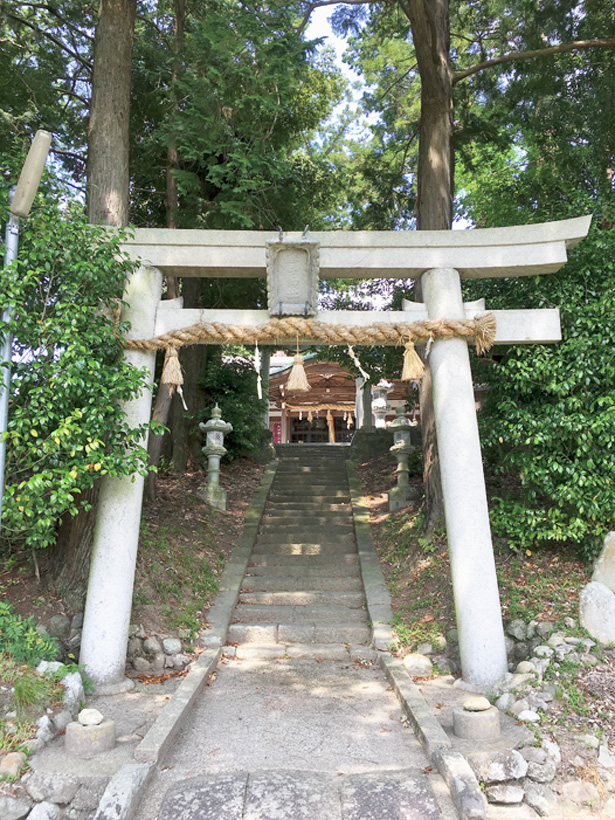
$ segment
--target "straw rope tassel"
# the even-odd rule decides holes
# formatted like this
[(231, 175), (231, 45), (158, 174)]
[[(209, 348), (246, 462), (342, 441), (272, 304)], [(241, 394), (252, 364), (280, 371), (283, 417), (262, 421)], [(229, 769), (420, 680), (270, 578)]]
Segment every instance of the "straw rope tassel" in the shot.
[(497, 328), (497, 322), (494, 313), (488, 313), (483, 316), (475, 319), (476, 329), (475, 342), (477, 354), (482, 354), (491, 348), (495, 340)]
[(166, 351), (161, 378), (161, 385), (167, 385), (170, 397), (176, 389), (180, 396), (185, 410), (188, 411), (183, 395), (182, 384), (183, 386), (183, 378), (179, 361), (177, 348), (169, 347)]
[(311, 387), (307, 379), (303, 363), (304, 360), (302, 355), (297, 353), (294, 358), (293, 365), (285, 386), (288, 392), (302, 393), (311, 391)]
[(410, 340), (405, 343), (405, 350), (403, 358), (403, 368), (401, 378), (404, 381), (419, 381), (424, 374), (425, 366), (415, 349), (413, 340)]

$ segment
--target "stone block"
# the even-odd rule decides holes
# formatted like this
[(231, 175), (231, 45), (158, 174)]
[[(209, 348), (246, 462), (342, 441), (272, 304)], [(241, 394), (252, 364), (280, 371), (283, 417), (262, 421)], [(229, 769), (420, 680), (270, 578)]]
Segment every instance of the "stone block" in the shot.
[(85, 726), (77, 722), (70, 723), (66, 728), (65, 741), (65, 751), (69, 754), (87, 759), (93, 757), (102, 752), (112, 749), (115, 744), (115, 723), (107, 718), (97, 725), (89, 725)]
[(28, 816), (29, 820), (57, 820), (60, 813), (60, 807), (53, 803), (45, 801), (34, 806), (31, 812)]
[(103, 722), (104, 718), (103, 714), (99, 710), (91, 708), (82, 709), (78, 716), (78, 721), (82, 726), (98, 725)]
[(147, 674), (151, 673), (152, 669), (152, 664), (144, 657), (136, 656), (132, 662), (133, 667), (138, 674)]
[(27, 816), (31, 809), (31, 804), (24, 800), (0, 795), (0, 816), (4, 820), (23, 820)]
[(47, 715), (43, 715), (37, 722), (38, 728), (36, 733), (36, 737), (46, 744), (48, 742), (54, 738), (56, 733), (53, 723)]
[(79, 672), (72, 672), (64, 676), (61, 683), (64, 688), (64, 692), (63, 699), (64, 705), (72, 714), (76, 714), (85, 700), (85, 694), (82, 679)]
[(433, 665), (430, 659), (426, 655), (418, 653), (410, 653), (403, 658), (403, 664), (410, 675), (420, 677), (426, 677), (433, 674)]
[(580, 621), (582, 626), (595, 638), (602, 644), (615, 643), (615, 593), (602, 583), (592, 581), (583, 588), (580, 597)]
[(480, 711), (469, 711), (463, 707), (458, 707), (453, 710), (453, 729), (454, 733), (457, 737), (465, 739), (482, 740), (491, 739), (499, 736), (500, 732), (500, 713), (496, 707), (492, 706), (489, 709)]
[(557, 795), (553, 790), (546, 786), (530, 781), (526, 781), (525, 786), (525, 802), (541, 816), (555, 816), (555, 811), (558, 801)]
[(517, 716), (520, 722), (537, 723), (541, 722), (540, 721), (540, 717), (538, 713), (530, 709), (525, 709), (520, 712)]
[(143, 645), (143, 649), (146, 655), (152, 660), (158, 654), (163, 653), (162, 645), (159, 639), (155, 636), (150, 636), (145, 639)]
[(26, 755), (22, 752), (10, 752), (0, 758), (0, 778), (14, 778), (18, 776), (22, 769), (26, 761)]
[(506, 750), (497, 752), (479, 752), (468, 755), (468, 760), (478, 780), (488, 784), (499, 783), (511, 780), (517, 780), (525, 777), (528, 770), (528, 764), (522, 755), (516, 750)]
[(613, 592), (615, 592), (615, 531), (610, 531), (605, 537), (602, 551), (595, 563), (591, 581), (603, 584)]
[(527, 777), (539, 783), (549, 783), (555, 778), (557, 767), (557, 763), (554, 755), (550, 754), (548, 750), (543, 747), (537, 747), (527, 746), (522, 751), (522, 755), (527, 763)]
[(412, 820), (419, 817), (423, 820), (437, 820), (442, 816), (426, 777), (383, 773), (379, 775), (368, 775), (364, 773), (359, 775), (351, 775), (343, 781), (341, 798), (342, 808), (342, 817), (346, 820), (381, 820), (393, 817), (399, 820)]
[(520, 619), (514, 619), (506, 623), (506, 632), (509, 636), (518, 641), (525, 641), (527, 638), (527, 627), (524, 621)]
[(486, 787), (487, 800), (491, 803), (499, 803), (508, 805), (521, 803), (524, 798), (524, 788), (518, 785), (512, 784), (499, 784)]
[(71, 619), (67, 616), (59, 614), (60, 615), (55, 615), (50, 619), (48, 627), (49, 636), (58, 638), (62, 640), (66, 640), (70, 634), (71, 624)]
[(73, 720), (73, 715), (71, 711), (67, 709), (65, 709), (57, 714), (52, 718), (52, 723), (57, 734), (65, 730), (66, 726)]
[(79, 779), (75, 777), (53, 774), (41, 774), (34, 772), (21, 779), (25, 784), (27, 792), (32, 799), (37, 802), (48, 801), (54, 803), (63, 804), (70, 803), (74, 797), (80, 785)]

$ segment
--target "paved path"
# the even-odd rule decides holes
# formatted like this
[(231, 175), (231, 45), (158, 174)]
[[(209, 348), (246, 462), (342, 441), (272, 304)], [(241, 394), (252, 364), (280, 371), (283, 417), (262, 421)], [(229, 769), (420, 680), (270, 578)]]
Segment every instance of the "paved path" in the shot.
[(344, 447), (289, 447), (280, 449), (281, 459), (229, 632), (230, 654), (198, 701), (141, 802), (136, 820), (407, 820), (455, 819), (456, 815), (441, 777), (434, 773), (411, 729), (406, 727), (399, 704), (380, 669), (361, 661), (370, 657), (370, 638), (347, 487)]

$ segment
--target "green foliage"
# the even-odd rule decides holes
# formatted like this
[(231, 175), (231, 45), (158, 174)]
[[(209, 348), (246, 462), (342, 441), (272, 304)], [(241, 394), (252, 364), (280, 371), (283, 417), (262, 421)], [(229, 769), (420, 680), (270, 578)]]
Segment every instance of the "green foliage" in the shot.
[[(144, 383), (144, 373), (124, 361), (120, 339), (112, 314), (122, 294), (125, 279), (134, 265), (120, 251), (121, 236), (86, 224), (79, 207), (60, 208), (51, 200), (36, 208), (21, 235), (18, 263), (1, 272), (4, 301), (12, 310), (10, 328), (0, 322), (0, 335), (8, 330), (13, 333), (13, 369), (7, 442), (7, 474), (2, 516), (2, 536), (12, 547), (40, 549), (54, 542), (58, 520), (65, 514), (76, 515), (80, 506), (79, 495), (103, 475), (122, 476), (145, 470), (146, 454), (140, 444), (144, 430), (131, 428), (118, 405), (138, 394)], [(0, 190), (0, 201), (5, 201), (6, 190)]]
[(546, 542), (567, 542), (575, 544), (586, 560), (598, 552), (604, 535), (612, 527), (615, 504), (615, 372), (612, 354), (615, 344), (615, 309), (610, 295), (615, 287), (615, 229), (595, 227), (590, 237), (573, 252), (569, 264), (557, 275), (480, 287), (490, 307), (561, 307), (563, 340), (559, 345), (531, 348), (526, 346), (494, 351), (476, 370), (476, 381), (487, 381), (490, 387), (480, 419), (484, 452), (489, 468), (499, 480), (499, 490), (492, 502), (492, 521), (496, 534), (506, 537), (515, 547), (532, 549)]
[(23, 709), (29, 706), (33, 706), (41, 702), (47, 694), (48, 690), (48, 686), (46, 682), (42, 677), (31, 674), (28, 674), (16, 679), (13, 686), (14, 690), (14, 697), (18, 710)]
[(207, 0), (186, 6), (185, 31), (180, 46), (174, 38), (175, 15), (161, 4), (150, 16), (156, 25), (138, 19), (133, 78), (135, 90), (132, 112), (133, 164), (135, 198), (133, 211), (139, 224), (165, 224), (167, 149), (171, 143), (179, 155), (172, 172), (179, 186), (181, 205), (176, 216), (179, 226), (236, 229), (301, 229), (309, 221), (314, 229), (335, 185), (336, 170), (309, 141), (309, 135), (327, 117), (344, 92), (345, 83), (329, 56), (316, 54), (314, 43), (305, 41), (296, 30), (299, 3), (253, 3), (248, 6), (236, 0)]
[(224, 445), (228, 451), (227, 460), (243, 454), (253, 452), (259, 447), (262, 435), (264, 414), (267, 406), (267, 399), (257, 399), (257, 377), (252, 360), (240, 355), (226, 355), (217, 358), (210, 357), (201, 385), (208, 397), (209, 405), (200, 420), (207, 421), (211, 416), (211, 412), (217, 403), (220, 408), (223, 420), (233, 425), (233, 431), (225, 437)]
[(54, 660), (57, 654), (57, 644), (51, 639), (42, 637), (38, 632), (31, 616), (25, 619), (15, 613), (11, 605), (5, 602), (0, 602), (0, 653), (5, 653), (18, 661), (31, 665), (35, 665), (41, 660)]

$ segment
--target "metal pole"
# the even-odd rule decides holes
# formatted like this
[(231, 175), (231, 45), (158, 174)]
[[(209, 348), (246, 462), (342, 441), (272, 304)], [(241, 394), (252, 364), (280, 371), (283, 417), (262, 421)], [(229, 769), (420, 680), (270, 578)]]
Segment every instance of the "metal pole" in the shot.
[[(0, 386), (0, 532), (1, 526), (2, 506), (4, 491), (4, 484), (6, 453), (6, 435), (8, 428), (8, 410), (11, 374), (12, 334), (10, 326), (11, 316), (10, 306), (6, 305), (2, 311), (2, 321), (6, 326), (0, 356), (0, 369), (1, 373)], [(4, 262), (5, 269), (17, 259), (18, 250), (20, 218), (11, 213), (6, 228), (5, 238), (6, 246)], [(14, 192), (9, 193), (9, 205), (12, 201)]]

